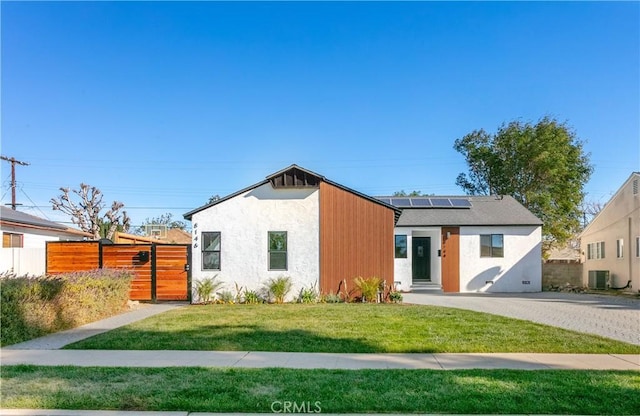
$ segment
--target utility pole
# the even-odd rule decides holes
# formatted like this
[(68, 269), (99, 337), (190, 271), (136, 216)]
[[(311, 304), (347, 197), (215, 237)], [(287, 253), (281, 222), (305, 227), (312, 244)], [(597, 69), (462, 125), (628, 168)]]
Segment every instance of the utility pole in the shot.
[(15, 167), (16, 164), (28, 167), (29, 163), (17, 160), (13, 157), (10, 158), (5, 156), (0, 156), (0, 159), (11, 163), (11, 181), (12, 199), (11, 206), (13, 210), (16, 210), (17, 203), (16, 202), (16, 188)]

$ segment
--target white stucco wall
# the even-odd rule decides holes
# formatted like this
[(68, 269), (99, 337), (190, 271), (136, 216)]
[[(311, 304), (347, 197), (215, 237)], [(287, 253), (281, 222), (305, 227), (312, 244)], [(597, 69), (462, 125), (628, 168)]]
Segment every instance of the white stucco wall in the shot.
[[(268, 183), (192, 215), (192, 222), (192, 279), (194, 283), (203, 278), (217, 275), (219, 280), (225, 282), (225, 289), (235, 292), (235, 283), (252, 290), (260, 290), (268, 279), (283, 275), (292, 277), (294, 286), (289, 296), (289, 301), (297, 296), (302, 288), (319, 284), (319, 189), (273, 189)], [(268, 271), (268, 231), (287, 231), (288, 271)], [(221, 232), (221, 271), (202, 270), (202, 255), (200, 243), (202, 239), (202, 232)]]
[(437, 252), (441, 247), (441, 229), (438, 227), (397, 227), (394, 231), (395, 235), (407, 235), (407, 258), (394, 258), (394, 278), (395, 282), (399, 282), (397, 289), (403, 291), (410, 291), (412, 283), (412, 237), (431, 237), (431, 250), (430, 254), (431, 258), (431, 282), (435, 284), (441, 284), (441, 262)]
[[(631, 290), (635, 292), (640, 288), (640, 257), (636, 255), (636, 238), (640, 236), (640, 192), (634, 193), (633, 181), (640, 181), (640, 175), (633, 174), (617, 192), (596, 217), (583, 232), (580, 239), (581, 243), (581, 257), (584, 263), (583, 270), (583, 284), (588, 286), (588, 275), (590, 270), (606, 270), (610, 272), (610, 279), (609, 284), (613, 287), (623, 287), (631, 279)], [(598, 259), (587, 259), (587, 247), (589, 243), (605, 242), (605, 257)], [(621, 258), (617, 256), (617, 240), (623, 240), (623, 254)]]
[[(460, 292), (536, 292), (541, 291), (542, 268), (541, 263), (541, 226), (474, 226), (474, 227), (460, 227)], [(480, 257), (480, 234), (504, 234), (504, 257)], [(489, 281), (494, 283), (485, 283)]]

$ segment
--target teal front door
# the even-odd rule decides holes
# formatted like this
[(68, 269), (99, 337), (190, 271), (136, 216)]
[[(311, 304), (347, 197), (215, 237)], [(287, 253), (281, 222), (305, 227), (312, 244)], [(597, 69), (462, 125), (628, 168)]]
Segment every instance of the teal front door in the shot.
[(427, 282), (431, 281), (430, 269), (431, 269), (430, 261), (431, 245), (431, 237), (412, 237), (412, 278), (413, 282)]

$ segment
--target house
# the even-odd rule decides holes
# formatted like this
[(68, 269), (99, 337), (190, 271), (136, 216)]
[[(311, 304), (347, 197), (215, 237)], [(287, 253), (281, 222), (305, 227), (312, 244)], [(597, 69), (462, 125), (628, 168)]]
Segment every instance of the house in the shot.
[(476, 196), (454, 197), (435, 196), (431, 197), (387, 197), (382, 200), (402, 209), (402, 213), (395, 227), (395, 282), (401, 290), (432, 285), (441, 286), (444, 292), (533, 292), (541, 290), (541, 221), (511, 196)]
[(583, 283), (594, 288), (625, 288), (637, 291), (640, 287), (640, 172), (633, 172), (605, 206), (587, 226), (580, 235), (581, 254), (583, 258)]
[(45, 273), (45, 246), (47, 241), (75, 241), (93, 238), (91, 234), (70, 228), (64, 225), (44, 219), (22, 212), (4, 207), (0, 207), (0, 227), (3, 239), (0, 261), (0, 272), (6, 272), (11, 271), (19, 275), (28, 274), (38, 275)]
[(293, 279), (292, 297), (304, 288), (315, 287), (325, 293), (334, 293), (344, 288), (343, 280), (347, 279), (347, 290), (353, 289), (352, 279), (358, 276), (366, 277), (377, 276), (392, 285), (394, 272), (393, 243), (394, 224), (401, 210), (379, 200), (345, 187), (311, 171), (292, 165), (251, 186), (187, 213), (183, 216), (192, 222), (192, 277), (194, 281), (216, 276), (231, 288), (235, 284), (257, 291), (268, 279), (286, 275)]
[(160, 236), (145, 236), (126, 233), (118, 231), (115, 232), (113, 238), (113, 242), (117, 244), (144, 244), (153, 243), (176, 244), (191, 244), (191, 234), (185, 231), (178, 229), (168, 229), (164, 235)]
[(353, 278), (377, 276), (407, 292), (417, 285), (430, 284), (441, 286), (447, 292), (491, 291), (516, 292), (541, 290), (541, 221), (511, 197), (466, 197), (376, 198), (363, 194), (296, 165), (292, 165), (253, 185), (185, 214), (185, 219), (192, 221), (192, 277), (194, 281), (216, 276), (231, 288), (234, 283), (250, 289), (258, 289), (270, 278), (287, 275), (293, 278), (295, 295), (302, 288), (317, 286), (323, 293), (335, 293), (340, 289), (353, 289)]

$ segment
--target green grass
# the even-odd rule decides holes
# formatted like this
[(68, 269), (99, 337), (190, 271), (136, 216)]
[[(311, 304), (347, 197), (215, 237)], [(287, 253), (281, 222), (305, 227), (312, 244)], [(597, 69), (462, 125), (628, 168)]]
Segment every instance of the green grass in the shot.
[(213, 350), (258, 351), (388, 353), (413, 352), (429, 353), (448, 352), (515, 352), (564, 353), (640, 353), (640, 347), (596, 336), (579, 333), (525, 321), (464, 310), (430, 306), (377, 304), (288, 304), (284, 305), (220, 305), (190, 306), (178, 309), (78, 342), (67, 347), (71, 349), (172, 350)]
[(640, 408), (640, 373), (633, 371), (591, 371), (461, 370), (453, 371), (431, 370), (320, 370), (266, 369), (162, 368), (115, 368), (4, 366), (2, 370), (3, 408), (99, 409), (222, 412), (271, 412), (273, 402), (277, 411), (285, 400), (321, 409), (322, 413), (339, 412), (381, 413), (386, 412), (411, 413), (419, 412), (428, 413), (605, 414), (636, 414)]

